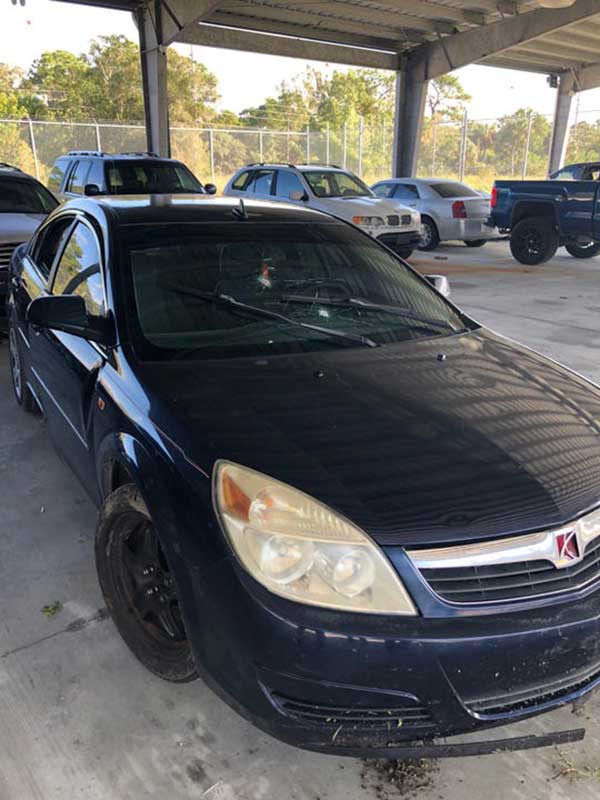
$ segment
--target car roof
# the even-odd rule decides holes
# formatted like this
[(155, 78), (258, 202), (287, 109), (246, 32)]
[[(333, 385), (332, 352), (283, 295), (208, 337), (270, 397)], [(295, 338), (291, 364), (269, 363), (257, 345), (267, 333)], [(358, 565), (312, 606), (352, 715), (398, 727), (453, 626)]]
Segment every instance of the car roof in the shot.
[(0, 177), (5, 178), (11, 178), (26, 179), (36, 181), (37, 179), (33, 176), (23, 171), (18, 167), (5, 162), (0, 162)]
[(110, 153), (102, 151), (72, 150), (58, 157), (56, 160), (68, 158), (97, 158), (118, 161), (141, 160), (181, 163), (178, 159), (162, 157), (155, 153), (149, 152), (139, 151), (115, 153)]
[(60, 211), (73, 210), (83, 211), (93, 217), (104, 216), (111, 219), (118, 225), (176, 222), (186, 223), (211, 221), (216, 222), (230, 222), (234, 219), (239, 219), (242, 225), (245, 221), (241, 215), (246, 214), (252, 222), (266, 221), (277, 222), (339, 222), (325, 213), (312, 209), (285, 203), (245, 199), (241, 203), (238, 197), (217, 197), (213, 195), (184, 194), (162, 195), (120, 196), (101, 196), (91, 199), (83, 197), (74, 199), (65, 203), (60, 207)]
[(455, 179), (435, 178), (424, 178), (403, 177), (399, 178), (383, 179), (377, 182), (378, 184), (383, 183), (407, 183), (423, 185), (430, 185), (436, 183), (454, 184), (467, 185), (460, 181)]
[(284, 169), (288, 168), (303, 172), (315, 170), (323, 170), (346, 173), (351, 173), (352, 171), (335, 164), (315, 163), (298, 163), (300, 164), (277, 162), (259, 162), (249, 164), (244, 167), (237, 170), (236, 174), (252, 169)]

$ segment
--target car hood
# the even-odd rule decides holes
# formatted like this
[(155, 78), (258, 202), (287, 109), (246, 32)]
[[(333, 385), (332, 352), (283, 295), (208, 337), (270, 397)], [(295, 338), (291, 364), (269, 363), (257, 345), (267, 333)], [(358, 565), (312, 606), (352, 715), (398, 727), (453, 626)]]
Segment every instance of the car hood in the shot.
[(20, 243), (29, 240), (37, 228), (46, 217), (45, 214), (5, 213), (0, 213), (0, 242)]
[(347, 220), (351, 220), (354, 215), (375, 215), (384, 217), (391, 214), (411, 214), (415, 212), (412, 209), (399, 203), (376, 197), (349, 197), (345, 198), (320, 198), (318, 202), (318, 208)]
[(600, 389), (559, 365), (480, 328), (469, 333), (403, 343), (374, 350), (350, 349), (298, 356), (144, 365), (140, 377), (151, 397), (154, 421), (193, 461), (210, 474), (216, 459), (223, 458), (245, 465), (290, 484), (324, 502), (360, 526), (382, 545), (413, 545), (471, 541), (552, 527), (569, 521), (600, 502)]

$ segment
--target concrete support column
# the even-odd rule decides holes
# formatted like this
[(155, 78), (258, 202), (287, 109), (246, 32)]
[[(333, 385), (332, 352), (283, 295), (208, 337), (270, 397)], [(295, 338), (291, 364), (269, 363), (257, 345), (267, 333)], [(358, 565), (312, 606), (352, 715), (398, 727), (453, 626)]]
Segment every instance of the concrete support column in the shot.
[(416, 174), (425, 105), (427, 93), (428, 81), (415, 81), (409, 71), (398, 71), (396, 77), (396, 96), (394, 142), (393, 157), (393, 177), (410, 177)]
[(560, 75), (552, 128), (548, 172), (551, 173), (559, 169), (563, 165), (568, 138), (568, 127), (573, 91), (573, 82), (570, 75)]
[(162, 5), (159, 0), (150, 0), (137, 14), (140, 48), (147, 140), (148, 149), (164, 157), (170, 157), (170, 145), (167, 84), (167, 47), (162, 44), (163, 38)]

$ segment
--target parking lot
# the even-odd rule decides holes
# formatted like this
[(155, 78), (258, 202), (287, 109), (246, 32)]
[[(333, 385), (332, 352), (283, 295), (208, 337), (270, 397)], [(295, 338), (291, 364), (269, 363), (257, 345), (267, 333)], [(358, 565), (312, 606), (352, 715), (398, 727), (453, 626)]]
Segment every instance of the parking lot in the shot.
[[(447, 800), (466, 797), (596, 798), (600, 785), (598, 701), (592, 698), (575, 716), (566, 708), (497, 734), (538, 733), (583, 726), (588, 730), (583, 744), (563, 748), (414, 765), (376, 764), (317, 755), (294, 749), (264, 735), (229, 709), (201, 682), (177, 686), (158, 681), (134, 659), (106, 617), (94, 570), (93, 549), (95, 510), (82, 489), (53, 450), (41, 420), (22, 413), (12, 399), (5, 344), (0, 345), (0, 469), (5, 479), (0, 567), (0, 800), (28, 800), (180, 798), (189, 797), (211, 800), (338, 800), (416, 796)], [(600, 380), (598, 346), (600, 339), (599, 260), (577, 261), (560, 251), (553, 261), (541, 267), (522, 267), (512, 260), (505, 242), (495, 242), (477, 251), (449, 245), (431, 254), (416, 254), (412, 263), (423, 272), (449, 275), (453, 300), (482, 323), (559, 360), (592, 379)], [(53, 616), (41, 612), (59, 601), (63, 608)]]

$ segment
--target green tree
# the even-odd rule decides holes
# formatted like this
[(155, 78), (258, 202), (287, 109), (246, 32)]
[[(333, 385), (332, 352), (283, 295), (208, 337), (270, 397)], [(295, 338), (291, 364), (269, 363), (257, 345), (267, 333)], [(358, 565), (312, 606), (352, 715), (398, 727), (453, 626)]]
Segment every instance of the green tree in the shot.
[(20, 91), (27, 95), (33, 95), (42, 99), (46, 111), (39, 110), (46, 118), (55, 119), (79, 120), (93, 116), (93, 99), (89, 79), (89, 66), (85, 56), (81, 55), (77, 56), (63, 49), (43, 53), (41, 57), (33, 62), (27, 76), (20, 86)]

